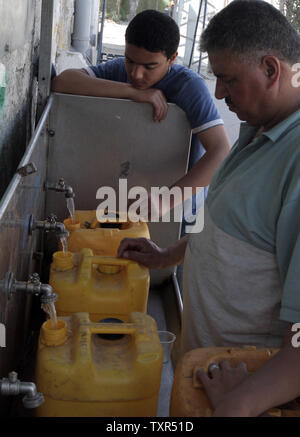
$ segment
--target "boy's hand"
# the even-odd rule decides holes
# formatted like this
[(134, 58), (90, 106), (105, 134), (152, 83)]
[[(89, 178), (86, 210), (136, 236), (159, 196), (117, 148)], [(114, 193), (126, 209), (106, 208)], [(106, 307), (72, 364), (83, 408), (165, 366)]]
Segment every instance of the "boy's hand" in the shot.
[(153, 122), (160, 122), (165, 119), (167, 115), (168, 107), (166, 99), (164, 95), (161, 91), (157, 89), (151, 88), (144, 90), (140, 90), (132, 87), (130, 98), (136, 102), (141, 102), (150, 103), (153, 107)]

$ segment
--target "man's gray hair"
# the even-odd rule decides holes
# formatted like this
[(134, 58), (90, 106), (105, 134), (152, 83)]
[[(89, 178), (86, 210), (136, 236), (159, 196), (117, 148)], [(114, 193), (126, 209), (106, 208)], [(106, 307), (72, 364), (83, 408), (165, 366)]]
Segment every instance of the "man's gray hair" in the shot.
[(268, 54), (277, 56), (280, 60), (284, 61), (292, 65), (300, 61), (300, 36), (279, 10), (262, 0), (235, 0), (213, 17), (201, 36), (200, 46), (200, 50), (204, 52), (215, 52), (221, 50), (228, 49), (232, 52), (250, 61), (254, 59)]

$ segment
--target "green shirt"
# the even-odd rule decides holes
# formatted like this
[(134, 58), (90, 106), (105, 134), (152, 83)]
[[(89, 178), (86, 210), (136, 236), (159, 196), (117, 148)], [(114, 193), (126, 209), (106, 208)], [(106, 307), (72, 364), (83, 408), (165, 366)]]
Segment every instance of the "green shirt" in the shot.
[(217, 171), (210, 185), (207, 200), (207, 205), (211, 219), (218, 228), (235, 238), (239, 239), (267, 252), (275, 254), (282, 288), (280, 319), (294, 323), (300, 321), (300, 205), (300, 109), (286, 119), (268, 131), (262, 134), (252, 141), (257, 129), (242, 122), (239, 139), (232, 149), (229, 155)]

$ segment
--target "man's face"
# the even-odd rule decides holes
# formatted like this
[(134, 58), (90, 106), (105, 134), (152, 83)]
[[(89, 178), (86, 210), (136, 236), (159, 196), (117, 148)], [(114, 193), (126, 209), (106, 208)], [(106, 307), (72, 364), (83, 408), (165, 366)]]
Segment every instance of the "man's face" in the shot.
[(224, 99), (230, 110), (236, 113), (239, 119), (246, 121), (251, 125), (256, 126), (262, 126), (268, 116), (270, 103), (268, 98), (266, 74), (259, 64), (252, 63), (252, 64), (239, 60), (229, 50), (225, 50), (214, 53), (210, 53), (209, 56), (211, 67), (217, 79), (216, 86), (215, 95), (217, 99)]
[(169, 68), (174, 64), (177, 54), (176, 52), (169, 60), (162, 52), (151, 52), (143, 48), (138, 47), (134, 45), (126, 43), (125, 50), (125, 65), (127, 74), (130, 82), (135, 88), (143, 90), (147, 89), (161, 80), (167, 73)]

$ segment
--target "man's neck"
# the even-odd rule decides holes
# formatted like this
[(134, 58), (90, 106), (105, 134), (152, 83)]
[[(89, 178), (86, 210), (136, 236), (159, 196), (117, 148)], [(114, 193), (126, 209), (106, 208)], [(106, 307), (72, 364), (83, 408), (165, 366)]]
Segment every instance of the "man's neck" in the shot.
[(264, 123), (264, 129), (265, 131), (269, 130), (287, 118), (299, 109), (300, 109), (300, 90), (298, 89), (299, 90), (294, 89), (292, 94), (291, 92), (287, 99), (286, 97), (285, 102), (281, 102), (281, 104), (278, 109), (278, 110), (269, 121)]

